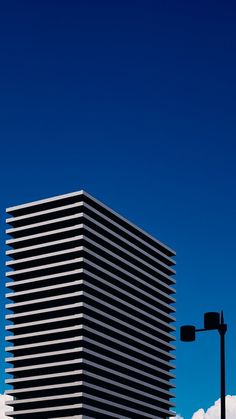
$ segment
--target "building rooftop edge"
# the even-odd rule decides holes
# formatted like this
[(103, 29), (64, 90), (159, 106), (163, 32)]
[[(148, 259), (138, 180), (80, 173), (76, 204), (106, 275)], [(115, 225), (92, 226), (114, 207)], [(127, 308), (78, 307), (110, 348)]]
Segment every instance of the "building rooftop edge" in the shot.
[(82, 188), (81, 190), (48, 198), (43, 199), (29, 202), (29, 203), (22, 204), (6, 208), (6, 213), (10, 213), (17, 210), (28, 208), (38, 205), (55, 201), (72, 197), (83, 195), (93, 201), (119, 218), (145, 235), (150, 238), (157, 243), (162, 246), (174, 256), (176, 255), (176, 251), (167, 245), (157, 239), (153, 236), (124, 217), (99, 200), (95, 198), (84, 190)]

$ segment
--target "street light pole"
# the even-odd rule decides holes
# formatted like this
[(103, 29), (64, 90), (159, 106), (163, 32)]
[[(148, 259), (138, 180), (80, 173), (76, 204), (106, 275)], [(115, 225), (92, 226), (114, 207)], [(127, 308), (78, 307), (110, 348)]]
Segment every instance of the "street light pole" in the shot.
[(220, 362), (221, 382), (221, 419), (225, 419), (226, 417), (225, 395), (225, 335), (227, 330), (227, 326), (224, 322), (223, 310), (221, 313), (221, 320), (218, 331), (219, 331), (220, 337)]
[(220, 382), (221, 404), (221, 419), (226, 419), (225, 393), (225, 336), (227, 329), (227, 324), (224, 323), (224, 318), (223, 311), (221, 311), (221, 315), (216, 312), (210, 312), (204, 314), (204, 329), (196, 329), (196, 327), (192, 325), (184, 326), (180, 327), (180, 340), (187, 342), (195, 341), (196, 336), (196, 332), (199, 332), (211, 330), (218, 330), (220, 337)]

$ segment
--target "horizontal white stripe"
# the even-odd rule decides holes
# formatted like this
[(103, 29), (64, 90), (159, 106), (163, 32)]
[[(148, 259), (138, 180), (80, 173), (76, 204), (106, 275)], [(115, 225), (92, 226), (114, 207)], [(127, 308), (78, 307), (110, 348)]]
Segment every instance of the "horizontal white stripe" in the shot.
[[(6, 283), (6, 287), (13, 288), (13, 287), (17, 287), (18, 285), (31, 284), (34, 286), (34, 282), (38, 282), (43, 281), (48, 279), (50, 280), (56, 278), (66, 277), (72, 275), (79, 274), (83, 272), (83, 268), (79, 268), (81, 269), (78, 269), (66, 272), (56, 273), (44, 276), (37, 277), (23, 280), (19, 280), (11, 282)], [(34, 290), (28, 290), (32, 292)], [(22, 292), (26, 292), (28, 291), (24, 291)]]
[(77, 302), (79, 303), (76, 303), (60, 306), (44, 309), (36, 310), (25, 312), (19, 313), (9, 314), (5, 316), (6, 320), (14, 320), (14, 318), (23, 317), (27, 316), (27, 317), (31, 315), (44, 313), (56, 311), (60, 312), (62, 310), (77, 308), (81, 308), (83, 305), (83, 303), (81, 302)]
[(11, 223), (23, 220), (27, 220), (32, 218), (36, 218), (42, 216), (42, 215), (53, 214), (53, 213), (62, 211), (79, 207), (83, 206), (83, 201), (79, 202), (72, 204), (60, 206), (53, 208), (45, 210), (39, 211), (33, 213), (27, 214), (21, 216), (11, 217), (6, 219), (6, 223), (11, 224)]
[(81, 325), (77, 325), (75, 326), (60, 328), (51, 330), (47, 330), (38, 332), (35, 332), (23, 334), (8, 336), (5, 337), (5, 340), (8, 341), (13, 341), (29, 337), (29, 338), (34, 337), (45, 335), (59, 333), (72, 331), (81, 330), (83, 326)]
[(9, 309), (17, 307), (25, 306), (39, 303), (51, 301), (55, 301), (57, 300), (71, 298), (78, 297), (82, 295), (83, 295), (83, 291), (77, 291), (79, 292), (67, 293), (69, 294), (64, 294), (57, 296), (43, 298), (31, 300), (28, 300), (23, 302), (10, 304), (6, 304), (6, 308)]

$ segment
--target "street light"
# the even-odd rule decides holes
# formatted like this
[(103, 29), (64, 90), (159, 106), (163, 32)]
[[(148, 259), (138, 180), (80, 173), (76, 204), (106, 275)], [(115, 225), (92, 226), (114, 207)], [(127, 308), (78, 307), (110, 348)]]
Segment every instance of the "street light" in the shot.
[(225, 402), (225, 336), (227, 329), (227, 324), (224, 323), (223, 311), (221, 311), (221, 314), (217, 312), (209, 312), (204, 314), (204, 329), (196, 329), (196, 327), (192, 325), (182, 326), (180, 329), (180, 337), (181, 341), (190, 342), (195, 340), (196, 336), (196, 332), (199, 332), (211, 330), (218, 330), (220, 337), (220, 380), (221, 386), (220, 384), (221, 390), (221, 419), (226, 419)]

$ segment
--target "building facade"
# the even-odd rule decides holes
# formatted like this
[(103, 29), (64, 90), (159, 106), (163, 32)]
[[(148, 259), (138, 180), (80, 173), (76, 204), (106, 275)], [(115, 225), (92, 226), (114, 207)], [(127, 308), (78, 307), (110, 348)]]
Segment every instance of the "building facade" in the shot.
[(14, 396), (6, 408), (7, 417), (17, 419), (133, 418), (137, 419), (152, 418), (167, 418), (173, 415), (173, 362), (174, 300), (173, 258), (175, 252), (83, 191), (78, 192), (8, 208), (7, 272), (7, 349), (7, 394)]

